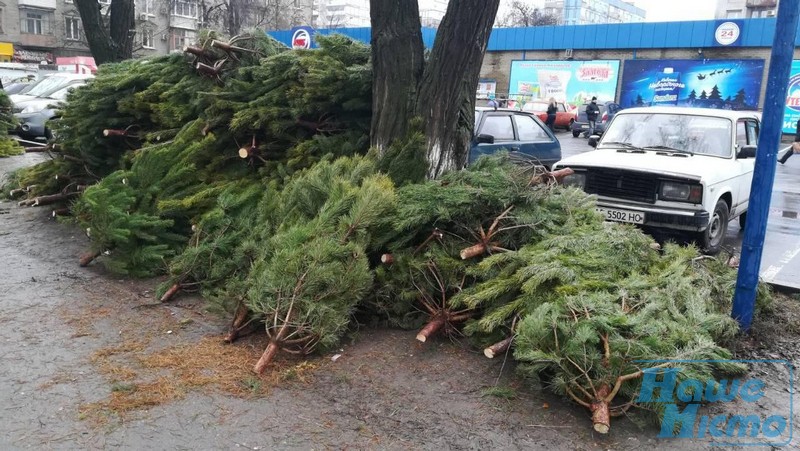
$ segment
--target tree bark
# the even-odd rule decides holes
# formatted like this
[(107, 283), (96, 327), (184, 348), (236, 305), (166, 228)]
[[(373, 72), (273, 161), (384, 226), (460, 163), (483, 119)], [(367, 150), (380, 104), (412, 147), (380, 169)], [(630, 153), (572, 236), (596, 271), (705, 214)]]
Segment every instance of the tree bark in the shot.
[(254, 368), (254, 372), (259, 375), (263, 374), (270, 362), (272, 361), (279, 350), (279, 346), (274, 342), (271, 341), (268, 345), (266, 349), (259, 360), (256, 364)]
[(371, 143), (382, 154), (394, 139), (403, 137), (407, 132), (409, 121), (413, 118), (419, 83), (424, 69), (424, 48), (417, 0), (370, 0), (370, 12), (372, 28), (371, 47), (373, 69)]
[(514, 336), (511, 336), (499, 342), (484, 349), (484, 354), (486, 357), (491, 359), (495, 357), (496, 355), (505, 353), (510, 347), (514, 339)]
[(428, 177), (432, 179), (449, 170), (461, 169), (466, 165), (474, 123), (475, 95), (483, 59), (500, 0), (450, 0), (444, 17), (437, 32), (435, 43), (421, 81), (416, 110), (424, 121), (427, 143)]
[(98, 65), (105, 63), (121, 61), (132, 57), (133, 42), (135, 25), (135, 17), (134, 0), (112, 0), (109, 9), (109, 17), (107, 26), (100, 5), (97, 0), (73, 0), (80, 16), (86, 38), (93, 57)]
[(181, 289), (181, 287), (180, 283), (175, 283), (163, 294), (159, 300), (161, 302), (167, 302), (171, 300)]
[(603, 434), (607, 434), (610, 429), (610, 411), (608, 402), (604, 399), (610, 392), (608, 385), (604, 384), (597, 391), (597, 395), (598, 399), (594, 401), (591, 405), (593, 427), (596, 432)]
[(32, 206), (42, 206), (65, 201), (72, 199), (81, 195), (81, 192), (70, 192), (70, 193), (39, 196), (33, 199)]
[(417, 335), (416, 339), (421, 342), (426, 342), (428, 338), (434, 334), (438, 331), (444, 326), (446, 322), (444, 316), (436, 316), (423, 327)]

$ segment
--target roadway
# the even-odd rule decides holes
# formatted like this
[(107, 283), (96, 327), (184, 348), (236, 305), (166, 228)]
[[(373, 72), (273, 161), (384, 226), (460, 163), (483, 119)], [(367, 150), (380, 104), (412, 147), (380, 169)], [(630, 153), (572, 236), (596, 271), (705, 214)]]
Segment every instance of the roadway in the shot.
[[(774, 184), (765, 242), (760, 271), (762, 280), (778, 287), (800, 290), (800, 154), (791, 157), (785, 164), (777, 164), (776, 178)], [(558, 131), (557, 136), (561, 144), (563, 158), (592, 150), (585, 138), (573, 138), (570, 132)], [(728, 250), (738, 255), (741, 249), (743, 234), (736, 219), (730, 222), (724, 246)]]

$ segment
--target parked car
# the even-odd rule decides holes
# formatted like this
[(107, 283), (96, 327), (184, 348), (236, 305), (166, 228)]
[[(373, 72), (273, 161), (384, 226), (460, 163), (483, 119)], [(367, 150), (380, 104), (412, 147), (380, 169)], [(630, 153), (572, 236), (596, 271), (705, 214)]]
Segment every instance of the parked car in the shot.
[(3, 89), (7, 95), (20, 94), (24, 90), (32, 85), (32, 82), (14, 82), (4, 86)]
[(492, 154), (503, 149), (524, 158), (535, 160), (550, 168), (555, 163), (561, 159), (561, 149), (559, 141), (544, 123), (537, 117), (530, 113), (507, 109), (484, 108), (476, 108), (474, 136), (469, 156), (469, 162), (473, 162), (482, 155)]
[(88, 74), (56, 73), (42, 78), (36, 82), (23, 94), (16, 94), (9, 96), (13, 104), (14, 113), (19, 112), (25, 107), (20, 106), (22, 102), (32, 100), (37, 97), (46, 97), (59, 90), (67, 86), (83, 84), (89, 79), (94, 78), (94, 75)]
[(17, 118), (18, 124), (15, 133), (22, 138), (30, 140), (43, 137), (50, 139), (54, 136), (47, 123), (57, 117), (60, 104), (65, 100), (68, 93), (79, 86), (85, 84), (85, 82), (81, 83), (67, 85), (45, 97), (37, 97), (18, 104), (21, 110), (13, 115)]
[(617, 114), (600, 140), (591, 137), (589, 143), (597, 149), (562, 160), (553, 169), (570, 167), (576, 172), (564, 181), (582, 188), (588, 193), (597, 195), (597, 208), (608, 220), (634, 224), (666, 232), (691, 233), (708, 254), (719, 253), (730, 220), (739, 217), (741, 226), (747, 211), (760, 125), (760, 113), (713, 109), (666, 107), (626, 109)]
[[(557, 107), (556, 120), (553, 128), (563, 128), (570, 131), (575, 117), (563, 102), (557, 102)], [(531, 112), (535, 114), (544, 122), (547, 118), (547, 111), (549, 102), (545, 101), (538, 101), (534, 101), (526, 102), (521, 110), (528, 112)]]
[[(606, 126), (621, 109), (620, 105), (613, 102), (607, 101), (605, 102), (597, 102), (600, 112), (596, 122), (595, 134), (600, 135), (604, 133)], [(571, 128), (573, 137), (578, 138), (582, 132), (588, 136), (589, 128), (588, 118), (586, 114), (586, 109), (589, 103), (588, 102), (578, 106), (576, 117)]]

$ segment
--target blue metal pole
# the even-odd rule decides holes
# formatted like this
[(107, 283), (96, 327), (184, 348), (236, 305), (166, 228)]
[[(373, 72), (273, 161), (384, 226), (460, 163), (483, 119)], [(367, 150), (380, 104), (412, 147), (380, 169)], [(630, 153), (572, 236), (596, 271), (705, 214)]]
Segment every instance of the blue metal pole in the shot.
[(780, 144), (785, 101), (793, 55), (800, 8), (800, 0), (780, 0), (778, 10), (777, 21), (771, 56), (757, 155), (746, 222), (739, 272), (733, 302), (732, 317), (737, 320), (744, 331), (748, 331), (753, 318), (758, 280), (776, 166), (777, 150)]

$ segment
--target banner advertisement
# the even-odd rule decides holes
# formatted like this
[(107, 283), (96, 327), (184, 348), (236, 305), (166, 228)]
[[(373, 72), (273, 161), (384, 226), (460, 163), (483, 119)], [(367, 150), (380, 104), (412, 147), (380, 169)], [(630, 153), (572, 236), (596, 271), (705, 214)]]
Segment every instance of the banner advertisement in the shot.
[(520, 60), (512, 62), (509, 89), (510, 97), (519, 97), (527, 100), (536, 99), (548, 100), (552, 97), (558, 101), (574, 104), (581, 104), (595, 96), (601, 101), (614, 101), (615, 99), (620, 64), (619, 60), (563, 61)]
[(792, 63), (789, 83), (785, 105), (784, 119), (782, 128), (784, 133), (796, 134), (797, 128), (797, 123), (800, 118), (800, 60), (793, 60)]
[(640, 106), (665, 105), (687, 106), (739, 110), (756, 110), (758, 106), (765, 61), (761, 59), (749, 59), (745, 60), (627, 60), (625, 64), (620, 96), (620, 105), (624, 108)]

